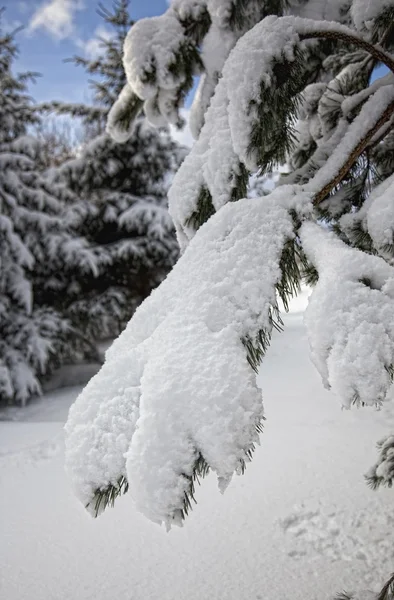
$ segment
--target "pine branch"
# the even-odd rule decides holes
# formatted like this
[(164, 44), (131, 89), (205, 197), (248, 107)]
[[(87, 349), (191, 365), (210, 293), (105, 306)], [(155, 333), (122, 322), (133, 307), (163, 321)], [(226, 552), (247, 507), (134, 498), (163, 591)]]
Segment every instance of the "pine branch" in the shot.
[[(394, 572), (389, 579), (383, 587), (378, 596), (371, 592), (371, 598), (375, 598), (375, 600), (394, 600)], [(353, 593), (343, 592), (336, 595), (335, 600), (357, 600), (359, 594)]]
[[(377, 446), (380, 452), (380, 455), (378, 461), (365, 476), (368, 486), (375, 490), (382, 486), (392, 487), (394, 479), (394, 437), (392, 435), (378, 442)], [(392, 380), (394, 372), (392, 364), (386, 369)]]
[(77, 117), (90, 117), (93, 119), (101, 119), (106, 117), (108, 112), (106, 108), (81, 104), (68, 104), (58, 101), (49, 102), (38, 104), (35, 108), (40, 112), (55, 112), (60, 115), (66, 114)]
[(210, 193), (208, 189), (204, 187), (205, 188), (201, 188), (197, 202), (196, 208), (185, 221), (185, 226), (189, 227), (193, 227), (193, 229), (197, 230), (215, 213), (215, 209), (212, 202), (212, 198)]
[(362, 140), (360, 140), (335, 177), (318, 192), (315, 197), (313, 203), (317, 205), (322, 202), (335, 187), (340, 184), (360, 156), (366, 149), (375, 135), (378, 133), (381, 128), (391, 117), (394, 113), (394, 100), (387, 107), (373, 127), (367, 133)]
[(370, 43), (364, 39), (350, 33), (346, 33), (339, 31), (316, 31), (304, 34), (300, 34), (300, 40), (312, 39), (313, 38), (318, 38), (337, 41), (343, 41), (350, 44), (355, 45), (371, 54), (377, 61), (382, 63), (385, 65), (394, 73), (394, 59), (382, 49), (378, 46)]
[(378, 596), (376, 600), (393, 600), (394, 596), (394, 573), (393, 573), (382, 589)]
[(94, 506), (94, 517), (96, 518), (109, 506), (113, 507), (116, 499), (121, 495), (127, 493), (129, 485), (125, 477), (121, 476), (115, 485), (110, 484), (107, 488), (103, 489), (97, 489), (91, 501), (86, 504), (85, 508), (92, 506)]

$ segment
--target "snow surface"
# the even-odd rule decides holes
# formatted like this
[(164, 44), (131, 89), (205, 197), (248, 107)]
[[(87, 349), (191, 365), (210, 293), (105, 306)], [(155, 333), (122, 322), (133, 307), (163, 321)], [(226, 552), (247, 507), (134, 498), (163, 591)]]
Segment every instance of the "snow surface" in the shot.
[(243, 200), (226, 205), (202, 227), (167, 278), (138, 309), (126, 329), (107, 352), (106, 361), (100, 372), (93, 378), (72, 407), (66, 427), (66, 466), (77, 495), (85, 506), (92, 502), (96, 490), (105, 488), (127, 474), (131, 494), (139, 510), (154, 522), (177, 523), (197, 455), (201, 454), (216, 473), (221, 489), (240, 468), (248, 451), (258, 440), (255, 430), (263, 414), (261, 399), (242, 339), (249, 339), (254, 344), (261, 329), (269, 334), (272, 327), (269, 317), (271, 307), (276, 304), (275, 286), (281, 275), (279, 262), (284, 244), (293, 238), (293, 223), (288, 211), (293, 199), (292, 190), (283, 186), (268, 198)]
[(1, 414), (0, 428), (0, 483), (5, 493), (0, 494), (0, 583), (1, 597), (10, 600), (105, 600), (113, 597), (130, 600), (258, 600), (280, 597), (295, 600), (330, 600), (340, 590), (379, 589), (392, 571), (394, 555), (394, 518), (392, 512), (393, 490), (373, 492), (364, 483), (363, 474), (376, 458), (375, 442), (394, 429), (394, 407), (388, 403), (379, 413), (369, 409), (340, 411), (335, 395), (322, 389), (319, 377), (308, 358), (308, 345), (302, 321), (306, 298), (305, 293), (293, 302), (284, 334), (276, 334), (260, 374), (267, 419), (259, 448), (244, 476), (235, 478), (224, 496), (217, 493), (214, 477), (209, 477), (197, 491), (198, 508), (189, 515), (184, 529), (174, 529), (168, 534), (138, 514), (127, 496), (122, 498), (98, 520), (90, 519), (72, 494), (64, 473), (64, 446), (62, 429), (68, 409), (79, 391), (75, 388), (47, 396), (25, 408)]

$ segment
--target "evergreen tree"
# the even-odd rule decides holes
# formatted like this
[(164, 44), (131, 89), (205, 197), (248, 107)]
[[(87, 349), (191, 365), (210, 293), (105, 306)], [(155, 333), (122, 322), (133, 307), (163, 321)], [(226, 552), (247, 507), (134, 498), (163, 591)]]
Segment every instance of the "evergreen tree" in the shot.
[(82, 269), (86, 273), (94, 269), (94, 261), (84, 241), (73, 237), (64, 225), (62, 212), (66, 193), (63, 187), (51, 186), (38, 172), (40, 149), (37, 140), (26, 135), (28, 127), (38, 123), (37, 115), (26, 92), (27, 83), (33, 74), (14, 76), (12, 72), (12, 63), (17, 51), (13, 35), (0, 33), (0, 240), (0, 401), (24, 403), (33, 395), (40, 392), (40, 380), (69, 355), (71, 339), (74, 335), (71, 323), (51, 307), (37, 303), (35, 293), (37, 286), (42, 291), (58, 285), (59, 272), (64, 276), (68, 272)]
[(91, 59), (75, 56), (72, 60), (77, 66), (81, 66), (92, 76), (93, 106), (56, 103), (42, 107), (81, 118), (88, 140), (76, 159), (68, 161), (56, 170), (52, 168), (50, 175), (53, 181), (64, 182), (76, 198), (69, 212), (69, 219), (81, 235), (85, 236), (96, 250), (99, 262), (99, 276), (76, 281), (72, 292), (70, 286), (66, 297), (61, 291), (51, 299), (52, 304), (65, 310), (75, 324), (90, 338), (117, 335), (127, 322), (137, 306), (163, 279), (178, 258), (178, 248), (171, 219), (168, 214), (166, 193), (170, 177), (185, 156), (185, 151), (174, 142), (166, 130), (158, 131), (148, 125), (143, 117), (139, 117), (132, 137), (123, 143), (117, 143), (105, 131), (105, 124), (109, 110), (126, 83), (122, 62), (122, 49), (127, 32), (133, 24), (128, 13), (128, 0), (115, 1), (111, 12), (101, 5), (98, 12), (103, 18), (106, 26), (112, 28), (113, 35), (101, 39), (101, 53), (97, 58)]
[[(384, 404), (393, 394), (394, 352), (394, 238), (394, 164), (393, 141), (394, 105), (394, 1), (388, 0), (174, 0), (164, 15), (139, 22), (128, 33), (124, 47), (124, 65), (128, 83), (110, 111), (107, 128), (117, 140), (131, 135), (137, 107), (154, 123), (177, 122), (180, 107), (196, 73), (203, 73), (193, 107), (196, 143), (176, 174), (169, 193), (170, 205), (183, 255), (167, 279), (138, 310), (109, 353), (107, 363), (86, 388), (71, 411), (67, 427), (67, 467), (78, 495), (90, 512), (96, 516), (129, 487), (138, 509), (155, 522), (180, 525), (194, 502), (195, 483), (211, 469), (216, 473), (223, 491), (234, 473), (243, 473), (257, 443), (265, 416), (254, 376), (269, 346), (272, 331), (282, 329), (278, 296), (287, 310), (289, 298), (298, 293), (303, 276), (314, 288), (305, 317), (312, 359), (325, 385), (340, 397), (344, 407)], [(279, 179), (274, 190), (259, 198), (245, 198), (249, 173), (269, 174), (286, 162), (290, 171)], [(372, 486), (393, 483), (393, 436), (382, 442), (380, 463), (367, 475)], [(371, 75), (378, 64), (385, 65), (389, 73), (371, 84)], [(392, 579), (382, 592), (381, 598), (392, 597)]]

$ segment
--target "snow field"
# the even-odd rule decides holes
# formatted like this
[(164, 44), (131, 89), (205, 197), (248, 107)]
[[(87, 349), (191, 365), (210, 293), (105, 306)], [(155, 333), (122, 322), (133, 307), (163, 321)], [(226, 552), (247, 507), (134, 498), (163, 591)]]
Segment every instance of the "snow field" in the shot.
[(224, 496), (218, 493), (215, 477), (210, 476), (197, 491), (198, 508), (188, 516), (183, 529), (174, 528), (169, 534), (137, 513), (129, 496), (118, 499), (116, 507), (95, 520), (91, 519), (74, 497), (64, 474), (63, 426), (67, 409), (77, 394), (76, 388), (55, 393), (11, 416), (15, 421), (0, 421), (0, 486), (7, 492), (0, 495), (0, 583), (1, 597), (10, 600), (105, 600), (116, 597), (126, 600), (216, 600), (271, 599), (277, 596), (294, 600), (327, 600), (343, 589), (379, 588), (391, 571), (394, 557), (392, 504), (393, 490), (371, 491), (363, 482), (363, 474), (376, 458), (375, 442), (391, 430), (394, 424), (394, 410), (389, 404), (379, 413), (367, 408), (341, 412), (339, 402), (332, 393), (324, 391), (318, 376), (308, 359), (306, 334), (302, 323), (305, 294), (293, 302), (284, 333), (275, 337), (260, 374), (267, 420), (258, 449), (244, 476), (235, 477)]

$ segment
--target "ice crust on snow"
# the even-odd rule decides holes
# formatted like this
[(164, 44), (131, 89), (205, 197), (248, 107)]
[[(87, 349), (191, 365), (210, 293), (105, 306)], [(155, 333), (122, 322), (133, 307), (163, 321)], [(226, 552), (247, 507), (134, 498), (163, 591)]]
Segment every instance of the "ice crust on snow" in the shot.
[(394, 326), (392, 318), (394, 307), (394, 269), (381, 258), (369, 255), (347, 246), (332, 233), (310, 222), (302, 225), (300, 234), (304, 250), (319, 272), (319, 280), (314, 289), (305, 315), (312, 360), (320, 374), (326, 387), (331, 388), (339, 395), (344, 407), (349, 408), (354, 402), (369, 405), (377, 405), (386, 400), (392, 386), (389, 369), (394, 363)]
[(272, 198), (249, 199), (226, 205), (201, 228), (169, 276), (138, 309), (126, 329), (107, 352), (105, 364), (84, 390), (72, 408), (66, 428), (66, 466), (78, 496), (86, 506), (97, 490), (117, 481), (125, 473), (137, 508), (153, 521), (171, 523), (178, 520), (196, 458), (200, 452), (216, 473), (222, 486), (238, 471), (242, 460), (247, 460), (245, 452), (259, 439), (254, 428), (263, 415), (261, 394), (256, 386), (255, 375), (247, 361), (243, 338), (255, 339), (260, 329), (270, 330), (269, 308), (276, 304), (275, 285), (281, 276), (279, 262), (284, 243), (293, 237), (293, 223), (288, 211), (295, 197), (292, 189), (281, 188)]

